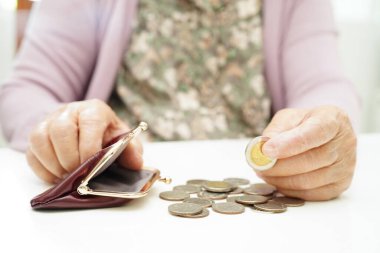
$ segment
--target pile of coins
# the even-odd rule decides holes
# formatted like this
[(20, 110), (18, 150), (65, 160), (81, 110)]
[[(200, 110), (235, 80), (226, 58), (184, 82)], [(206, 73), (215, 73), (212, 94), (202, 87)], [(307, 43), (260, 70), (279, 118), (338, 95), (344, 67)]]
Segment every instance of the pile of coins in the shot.
[(273, 213), (279, 213), (284, 212), (290, 207), (302, 206), (305, 202), (301, 199), (286, 197), (277, 192), (274, 186), (264, 183), (250, 184), (249, 180), (241, 178), (227, 178), (222, 181), (212, 181), (200, 179), (189, 180), (185, 185), (179, 185), (174, 187), (172, 191), (160, 192), (159, 198), (170, 201), (182, 201), (171, 205), (168, 208), (169, 213), (175, 216), (190, 218), (200, 218), (208, 216), (210, 212), (207, 208), (211, 207), (214, 212), (225, 214), (240, 214), (244, 212), (246, 207), (259, 211)]

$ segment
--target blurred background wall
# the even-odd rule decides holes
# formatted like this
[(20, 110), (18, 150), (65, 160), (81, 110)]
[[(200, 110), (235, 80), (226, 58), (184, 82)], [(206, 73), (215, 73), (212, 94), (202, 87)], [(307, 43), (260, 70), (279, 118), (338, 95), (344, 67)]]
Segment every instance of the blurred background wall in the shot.
[[(340, 36), (339, 43), (339, 48), (343, 67), (346, 74), (356, 85), (361, 95), (363, 107), (361, 132), (371, 132), (380, 131), (380, 0), (332, 0), (333, 5)], [(0, 0), (0, 84), (9, 73), (13, 57), (17, 47), (20, 42), (27, 20), (30, 7), (32, 2), (28, 0)], [(4, 143), (0, 135), (0, 147)]]

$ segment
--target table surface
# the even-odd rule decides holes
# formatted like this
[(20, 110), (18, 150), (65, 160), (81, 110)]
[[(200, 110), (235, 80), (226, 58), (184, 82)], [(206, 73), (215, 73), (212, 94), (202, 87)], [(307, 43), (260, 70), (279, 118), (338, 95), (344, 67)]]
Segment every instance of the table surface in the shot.
[[(378, 199), (380, 171), (378, 167), (380, 160), (378, 145), (380, 141), (380, 134), (372, 134), (359, 136), (358, 164), (353, 184), (340, 198), (326, 202), (308, 202), (304, 207), (292, 208), (281, 214), (259, 213), (247, 208), (243, 215), (223, 215), (211, 211), (207, 218), (199, 219), (190, 219), (180, 218), (169, 215), (167, 208), (170, 203), (158, 198), (159, 192), (171, 189), (170, 185), (157, 183), (147, 197), (133, 201), (124, 207), (92, 210), (60, 211), (41, 212), (31, 210), (29, 203), (31, 198), (49, 187), (36, 178), (28, 167), (23, 154), (7, 149), (0, 149), (1, 168), (0, 173), (1, 204), (0, 223), (0, 252), (24, 252), (28, 251), (49, 252), (149, 252), (250, 252), (254, 251), (261, 252), (380, 252), (380, 203)], [(256, 183), (260, 181), (246, 164), (244, 157), (244, 150), (247, 140), (224, 140), (220, 141), (205, 141), (154, 143), (145, 145), (145, 157), (146, 165), (153, 165), (161, 170), (163, 176), (170, 176), (173, 180), (172, 185), (183, 184), (187, 179), (200, 178), (219, 180), (228, 177), (245, 177)]]

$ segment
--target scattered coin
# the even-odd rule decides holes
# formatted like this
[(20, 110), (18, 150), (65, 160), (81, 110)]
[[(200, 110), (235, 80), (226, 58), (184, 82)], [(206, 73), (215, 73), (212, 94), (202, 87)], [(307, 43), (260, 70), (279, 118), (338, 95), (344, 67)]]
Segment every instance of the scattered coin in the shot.
[(184, 203), (192, 203), (200, 205), (204, 208), (211, 207), (211, 206), (213, 203), (213, 201), (208, 199), (202, 198), (188, 198), (184, 200)]
[(253, 169), (261, 171), (269, 169), (273, 167), (277, 160), (278, 159), (273, 159), (264, 155), (262, 151), (262, 147), (265, 142), (269, 140), (269, 138), (261, 136), (260, 136), (251, 140), (247, 146), (246, 149), (245, 153), (246, 159), (248, 163)]
[(277, 189), (273, 186), (265, 183), (256, 183), (258, 184), (253, 184), (249, 187), (244, 189), (244, 193), (251, 195), (269, 195), (273, 194), (276, 190)]
[(241, 204), (248, 205), (259, 204), (264, 203), (268, 201), (268, 198), (264, 197), (265, 196), (255, 195), (246, 195), (244, 196), (238, 197), (236, 200), (236, 202)]
[(174, 191), (182, 191), (190, 194), (197, 193), (201, 191), (201, 187), (200, 186), (190, 185), (178, 185), (173, 188)]
[[(287, 211), (287, 206), (302, 206), (306, 201), (296, 198), (287, 197), (277, 191), (274, 186), (264, 183), (259, 183), (253, 184), (246, 188), (239, 187), (240, 185), (249, 184), (248, 180), (241, 178), (236, 178), (232, 177), (224, 179), (224, 181), (211, 181), (200, 179), (196, 179), (188, 180), (186, 185), (179, 185), (174, 187), (172, 191), (161, 192), (159, 196), (161, 199), (173, 201), (183, 201), (183, 202), (170, 205), (168, 209), (171, 214), (178, 217), (191, 218), (198, 218), (207, 217), (210, 213), (207, 208), (211, 207), (216, 212), (224, 214), (239, 214), (244, 212), (246, 207), (250, 208), (256, 212), (267, 213), (278, 213)], [(192, 193), (196, 193), (199, 197), (189, 197)], [(215, 203), (214, 200), (223, 200)]]
[(227, 178), (222, 181), (224, 181), (230, 183), (232, 185), (240, 186), (241, 185), (246, 185), (250, 184), (250, 181), (248, 179), (240, 178)]
[(229, 202), (226, 202), (222, 203), (215, 203), (212, 205), (212, 209), (216, 212), (224, 214), (239, 214), (243, 213), (245, 209), (243, 205), (237, 203)]
[(296, 207), (303, 206), (305, 203), (305, 201), (301, 199), (297, 198), (287, 197), (277, 197), (273, 198), (273, 201), (279, 203), (286, 205), (284, 206), (292, 207)]
[(200, 187), (208, 180), (200, 179), (190, 179), (192, 180), (188, 180), (186, 183), (186, 184), (191, 185), (200, 186)]
[(239, 187), (236, 187), (234, 190), (228, 193), (230, 195), (234, 195), (243, 193), (243, 189)]
[(199, 205), (191, 203), (177, 203), (173, 204), (168, 207), (168, 211), (173, 215), (180, 216), (187, 216), (199, 214), (203, 211), (203, 207)]
[(219, 193), (206, 191), (202, 191), (198, 193), (198, 197), (201, 198), (203, 198), (213, 200), (219, 200), (226, 199), (228, 195), (225, 193)]
[(228, 196), (226, 200), (228, 202), (236, 202), (236, 199), (242, 196)]
[(234, 186), (227, 182), (221, 181), (206, 181), (202, 186), (208, 191), (212, 192), (223, 193), (231, 192), (233, 190)]
[(259, 210), (268, 212), (277, 213), (285, 212), (287, 209), (287, 207), (283, 204), (276, 202), (272, 201), (268, 201), (268, 202), (260, 204), (255, 204), (254, 207)]
[(192, 218), (200, 218), (207, 217), (209, 214), (209, 210), (205, 208), (203, 208), (202, 212), (198, 214), (192, 215), (187, 215), (181, 216), (179, 217)]
[(181, 201), (185, 199), (190, 197), (190, 195), (188, 193), (180, 191), (164, 191), (166, 192), (161, 192), (159, 195), (160, 198), (165, 200), (174, 201)]

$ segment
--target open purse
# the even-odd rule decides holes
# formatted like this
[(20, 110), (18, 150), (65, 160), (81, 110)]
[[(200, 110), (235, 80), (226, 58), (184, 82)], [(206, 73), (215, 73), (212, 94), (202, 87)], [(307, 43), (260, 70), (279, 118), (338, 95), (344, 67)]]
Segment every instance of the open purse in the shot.
[(83, 163), (67, 177), (59, 183), (31, 200), (31, 205), (33, 209), (64, 209), (87, 208), (97, 208), (121, 206), (130, 200), (146, 196), (154, 183), (158, 180), (170, 183), (170, 179), (160, 177), (160, 170), (145, 167), (140, 170), (132, 170), (121, 166), (116, 160), (133, 138), (143, 131), (147, 130), (147, 123), (141, 122), (136, 128), (116, 138), (106, 147), (91, 157)]

